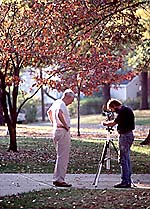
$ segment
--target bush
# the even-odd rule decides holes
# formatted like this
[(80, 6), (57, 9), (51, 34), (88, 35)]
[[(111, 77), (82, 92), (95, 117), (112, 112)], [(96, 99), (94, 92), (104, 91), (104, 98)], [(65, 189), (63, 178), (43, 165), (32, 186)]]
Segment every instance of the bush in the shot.
[[(130, 107), (134, 110), (140, 110), (141, 108), (141, 103), (140, 105), (141, 101), (141, 97), (137, 97), (136, 99), (129, 99), (124, 102), (124, 104), (128, 105)], [(150, 108), (150, 100), (148, 100), (148, 105)]]
[(138, 97), (135, 99), (129, 99), (124, 102), (124, 104), (130, 107), (134, 110), (140, 109), (140, 98)]
[(78, 103), (77, 105), (77, 100), (73, 100), (75, 101), (70, 105), (68, 106), (69, 112), (71, 117), (73, 117), (77, 115), (77, 107)]
[(26, 121), (27, 123), (31, 123), (36, 121), (37, 113), (37, 109), (38, 101), (34, 100), (31, 99), (31, 100), (27, 102), (24, 106), (24, 107), (26, 114)]
[(26, 106), (27, 113), (26, 114), (26, 118), (27, 122), (30, 122), (31, 123), (36, 121), (37, 108), (35, 104), (31, 104), (33, 105)]
[(101, 108), (102, 109), (103, 102), (102, 97), (88, 97), (83, 99), (82, 99), (80, 103), (80, 113), (81, 115), (94, 114), (98, 114), (102, 112)]
[[(97, 114), (101, 113), (102, 112), (101, 108), (102, 110), (103, 101), (101, 97), (85, 97), (80, 100), (80, 115)], [(78, 103), (76, 99), (70, 106), (69, 104), (69, 111), (71, 116), (76, 116), (77, 114)]]

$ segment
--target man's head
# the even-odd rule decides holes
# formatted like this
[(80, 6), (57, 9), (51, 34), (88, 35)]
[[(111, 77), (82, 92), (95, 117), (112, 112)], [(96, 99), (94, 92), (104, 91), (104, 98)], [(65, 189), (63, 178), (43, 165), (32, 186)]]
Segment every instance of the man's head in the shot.
[(116, 99), (110, 99), (107, 103), (107, 109), (112, 111), (113, 112), (119, 113), (118, 112), (121, 107), (122, 103), (122, 102)]
[(70, 89), (66, 89), (63, 94), (62, 97), (62, 99), (67, 106), (73, 102), (75, 97), (75, 96), (74, 92)]

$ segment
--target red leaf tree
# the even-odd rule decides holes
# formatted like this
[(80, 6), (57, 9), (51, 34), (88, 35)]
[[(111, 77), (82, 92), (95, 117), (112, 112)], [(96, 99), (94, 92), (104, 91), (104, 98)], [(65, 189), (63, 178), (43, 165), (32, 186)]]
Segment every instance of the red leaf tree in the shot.
[[(16, 2), (14, 1), (10, 3), (2, 3), (0, 6), (0, 83), (2, 99), (1, 100), (5, 118), (7, 124), (10, 137), (10, 143), (9, 150), (17, 151), (16, 132), (16, 127), (17, 117), (20, 110), (24, 103), (19, 107), (17, 105), (19, 90), (20, 83), (24, 81), (21, 80), (21, 75), (22, 71), (30, 67), (34, 67), (34, 71), (36, 72), (37, 67), (48, 66), (54, 62), (55, 58), (59, 52), (58, 48), (60, 43), (56, 42), (56, 35), (55, 30), (52, 30), (54, 23), (53, 16), (55, 20), (55, 15), (50, 16), (53, 12), (53, 3), (45, 4), (36, 2), (30, 3), (22, 1)], [(43, 83), (38, 83), (37, 87), (40, 88)], [(49, 80), (49, 85), (53, 85), (50, 84), (54, 81)], [(53, 75), (52, 71), (49, 76)], [(27, 98), (25, 102), (30, 98)]]
[(137, 40), (141, 37), (142, 26), (139, 22), (139, 18), (135, 14), (136, 9), (141, 5), (147, 4), (147, 1), (115, 1), (88, 1), (86, 0), (82, 1), (78, 0), (70, 1), (60, 1), (55, 1), (55, 12), (57, 15), (57, 22), (59, 22), (59, 29), (63, 34), (63, 36), (58, 36), (59, 41), (63, 42), (59, 37), (64, 37), (64, 43), (60, 46), (65, 48), (60, 53), (60, 59), (57, 60), (59, 66), (69, 72), (63, 73), (61, 79), (63, 84), (59, 85), (60, 88), (68, 86), (76, 87), (81, 80), (82, 86), (82, 91), (86, 94), (90, 94), (96, 89), (98, 85), (116, 83), (127, 77), (131, 78), (131, 75), (125, 73), (122, 75), (118, 73), (118, 71), (122, 64), (122, 56), (127, 53), (126, 45)]

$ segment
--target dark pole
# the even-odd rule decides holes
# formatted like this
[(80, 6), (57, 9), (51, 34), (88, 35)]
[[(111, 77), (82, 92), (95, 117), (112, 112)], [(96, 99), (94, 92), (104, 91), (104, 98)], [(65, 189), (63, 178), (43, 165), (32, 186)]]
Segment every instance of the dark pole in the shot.
[[(44, 94), (43, 85), (41, 88), (41, 99), (42, 113), (42, 121), (45, 121), (45, 109), (44, 98)], [(42, 80), (42, 69), (40, 69), (40, 77)]]

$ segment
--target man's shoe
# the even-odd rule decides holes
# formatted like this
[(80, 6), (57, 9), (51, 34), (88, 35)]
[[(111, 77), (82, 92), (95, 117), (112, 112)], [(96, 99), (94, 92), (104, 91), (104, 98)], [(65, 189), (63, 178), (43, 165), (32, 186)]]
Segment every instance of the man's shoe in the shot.
[(143, 141), (139, 144), (142, 145), (149, 145), (150, 143), (150, 141), (146, 140)]
[(54, 185), (58, 187), (71, 187), (73, 185), (69, 184), (65, 183), (67, 182), (62, 182), (54, 181), (53, 184)]
[(128, 184), (121, 183), (114, 185), (114, 188), (131, 188), (131, 184)]

